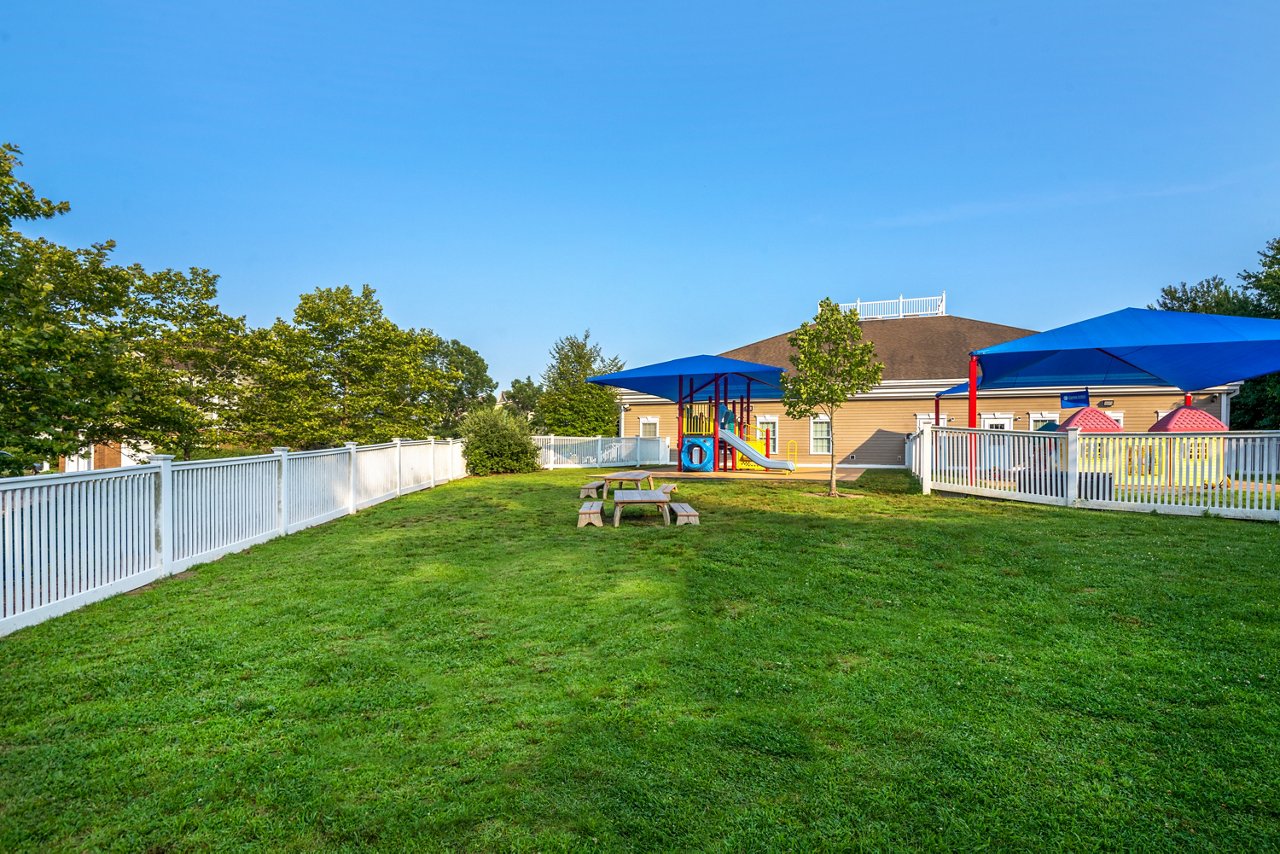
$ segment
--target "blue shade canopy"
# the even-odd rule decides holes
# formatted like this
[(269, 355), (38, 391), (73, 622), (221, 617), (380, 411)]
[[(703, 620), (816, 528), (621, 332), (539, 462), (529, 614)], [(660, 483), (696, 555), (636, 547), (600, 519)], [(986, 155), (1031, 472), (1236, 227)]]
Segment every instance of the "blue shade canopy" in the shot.
[(717, 376), (728, 377), (728, 397), (733, 398), (746, 395), (749, 381), (751, 398), (769, 400), (781, 398), (780, 379), (784, 368), (717, 356), (697, 355), (589, 378), (587, 382), (626, 389), (676, 401), (680, 397), (682, 380), (687, 394), (690, 379), (699, 398), (713, 394), (712, 383)]
[[(1280, 371), (1280, 320), (1129, 308), (973, 352), (980, 364), (979, 389), (1007, 389), (1039, 387), (1157, 385), (1193, 391)], [(951, 394), (967, 391), (967, 382), (940, 393)]]

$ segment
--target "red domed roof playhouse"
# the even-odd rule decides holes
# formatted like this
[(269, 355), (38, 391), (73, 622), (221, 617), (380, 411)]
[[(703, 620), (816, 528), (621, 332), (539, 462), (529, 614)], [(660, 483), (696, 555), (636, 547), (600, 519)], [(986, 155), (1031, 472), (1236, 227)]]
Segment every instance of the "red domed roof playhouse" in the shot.
[(1084, 433), (1122, 432), (1121, 426), (1113, 419), (1101, 410), (1095, 407), (1089, 406), (1080, 409), (1064, 420), (1057, 428), (1058, 432), (1064, 432), (1069, 429), (1075, 428)]
[(1161, 418), (1150, 428), (1149, 433), (1226, 432), (1228, 428), (1223, 422), (1206, 411), (1190, 406), (1183, 405)]

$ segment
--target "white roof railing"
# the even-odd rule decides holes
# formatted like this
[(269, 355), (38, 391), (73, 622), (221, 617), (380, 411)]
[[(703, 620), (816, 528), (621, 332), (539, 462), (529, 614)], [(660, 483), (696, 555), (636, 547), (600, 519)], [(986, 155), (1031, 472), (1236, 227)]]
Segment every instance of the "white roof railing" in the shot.
[(839, 305), (843, 309), (856, 308), (862, 320), (892, 319), (909, 317), (946, 316), (946, 295), (944, 290), (940, 295), (935, 296), (907, 298), (901, 295), (896, 299), (869, 301), (858, 300), (853, 303), (846, 303)]

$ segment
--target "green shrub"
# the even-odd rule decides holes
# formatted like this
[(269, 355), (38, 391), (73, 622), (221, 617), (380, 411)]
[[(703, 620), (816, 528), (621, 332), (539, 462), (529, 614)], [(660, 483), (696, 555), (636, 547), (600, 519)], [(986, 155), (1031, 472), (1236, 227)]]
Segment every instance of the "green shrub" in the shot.
[(528, 422), (501, 409), (483, 408), (470, 413), (461, 421), (460, 432), (465, 441), (463, 451), (469, 473), (475, 475), (534, 472), (539, 469), (539, 452), (532, 440)]

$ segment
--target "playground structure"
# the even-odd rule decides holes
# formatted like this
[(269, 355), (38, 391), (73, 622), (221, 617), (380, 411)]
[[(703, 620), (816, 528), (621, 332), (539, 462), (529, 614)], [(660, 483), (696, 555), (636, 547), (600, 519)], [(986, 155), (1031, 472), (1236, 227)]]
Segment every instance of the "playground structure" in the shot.
[(761, 429), (751, 423), (751, 390), (749, 382), (745, 394), (729, 399), (727, 379), (714, 380), (714, 387), (702, 401), (695, 396), (708, 390), (696, 388), (692, 380), (687, 384), (687, 395), (683, 389), (677, 402), (679, 433), (677, 446), (680, 450), (680, 471), (755, 471), (778, 470), (789, 473), (795, 469), (794, 460), (773, 458), (770, 450), (774, 436), (771, 429)]
[[(794, 469), (795, 459), (777, 459), (772, 456), (771, 449), (775, 437), (771, 429), (761, 429), (750, 422), (750, 402), (744, 397), (728, 403), (716, 403), (713, 396), (709, 400), (689, 402), (680, 406), (678, 443), (681, 471), (754, 471), (781, 470), (788, 473)], [(795, 451), (795, 443), (791, 442), (791, 457)], [(718, 417), (712, 417), (718, 406)]]
[(681, 472), (763, 470), (794, 472), (795, 460), (771, 456), (772, 435), (770, 430), (759, 430), (751, 425), (753, 399), (776, 400), (781, 397), (780, 380), (783, 368), (717, 356), (699, 355), (589, 378), (589, 382), (627, 389), (664, 398), (677, 404), (679, 466)]

